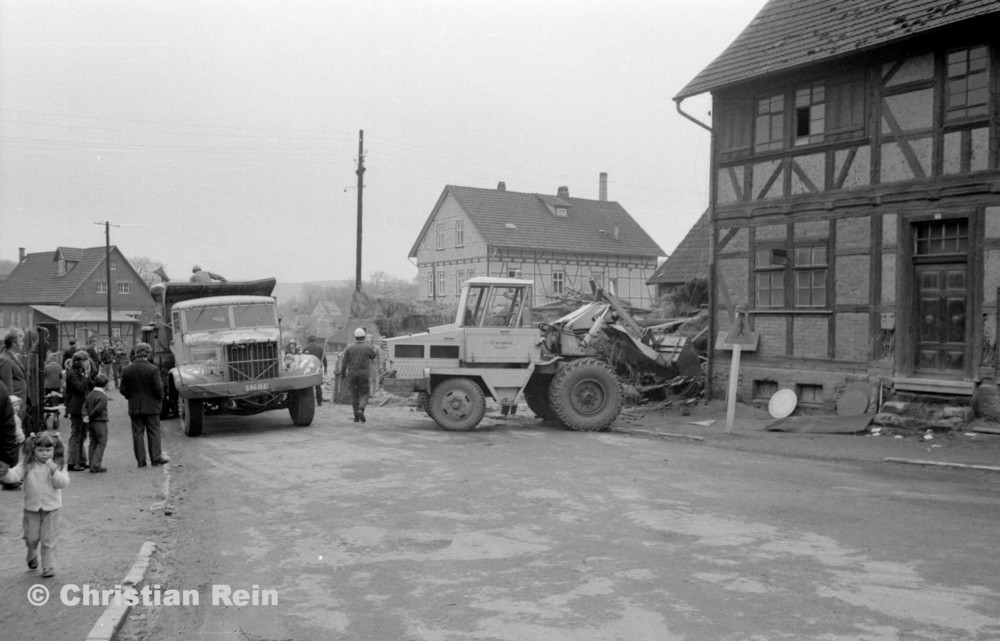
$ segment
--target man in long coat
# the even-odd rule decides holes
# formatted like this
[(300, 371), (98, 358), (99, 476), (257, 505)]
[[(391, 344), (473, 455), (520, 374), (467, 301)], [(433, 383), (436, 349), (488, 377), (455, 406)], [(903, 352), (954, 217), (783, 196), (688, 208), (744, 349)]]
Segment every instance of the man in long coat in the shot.
[(152, 348), (148, 343), (138, 343), (135, 347), (135, 360), (124, 368), (121, 379), (120, 392), (128, 401), (128, 410), (132, 424), (133, 448), (138, 467), (146, 467), (145, 441), (148, 441), (148, 451), (151, 464), (157, 466), (168, 462), (169, 458), (161, 452), (160, 413), (163, 400), (163, 385), (159, 369), (156, 365), (148, 361)]

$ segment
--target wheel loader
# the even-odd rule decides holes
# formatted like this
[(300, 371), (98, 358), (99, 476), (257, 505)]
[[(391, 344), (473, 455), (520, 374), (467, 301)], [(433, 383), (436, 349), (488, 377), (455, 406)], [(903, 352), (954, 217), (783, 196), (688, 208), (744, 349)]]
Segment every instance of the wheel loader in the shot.
[(430, 328), (426, 332), (387, 339), (390, 377), (383, 379), (383, 389), (402, 396), (418, 392), (423, 409), (443, 430), (472, 431), (485, 416), (487, 397), (504, 406), (514, 405), (521, 396), (536, 416), (582, 432), (607, 430), (618, 417), (624, 402), (623, 386), (599, 341), (608, 338), (629, 343), (651, 367), (673, 368), (685, 375), (700, 375), (700, 363), (693, 347), (685, 337), (669, 335), (657, 336), (639, 326), (619, 300), (590, 281), (595, 300), (550, 323), (532, 324), (531, 293), (533, 281), (498, 277), (477, 277), (464, 282), (454, 323)]

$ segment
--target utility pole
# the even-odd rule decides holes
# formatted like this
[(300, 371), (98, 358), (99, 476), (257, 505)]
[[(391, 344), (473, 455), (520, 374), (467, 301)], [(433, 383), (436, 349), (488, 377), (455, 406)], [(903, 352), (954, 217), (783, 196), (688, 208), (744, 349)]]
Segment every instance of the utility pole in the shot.
[(103, 223), (99, 222), (93, 223), (99, 225), (104, 225), (105, 229), (105, 245), (106, 253), (105, 257), (106, 275), (106, 281), (107, 285), (106, 290), (107, 321), (108, 333), (107, 337), (110, 342), (112, 335), (112, 299), (111, 276), (110, 245), (110, 221), (104, 221)]
[(358, 166), (356, 172), (358, 177), (357, 190), (357, 224), (356, 257), (356, 291), (360, 293), (362, 285), (362, 253), (363, 199), (364, 177), (365, 170), (364, 163), (363, 130), (359, 130), (359, 139)]

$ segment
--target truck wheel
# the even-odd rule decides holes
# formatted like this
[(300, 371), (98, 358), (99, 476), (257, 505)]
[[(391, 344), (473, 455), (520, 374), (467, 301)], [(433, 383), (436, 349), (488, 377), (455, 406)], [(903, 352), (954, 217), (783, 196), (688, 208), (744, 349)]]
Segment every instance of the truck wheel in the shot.
[(529, 408), (537, 417), (546, 421), (559, 420), (551, 405), (549, 399), (549, 390), (552, 376), (534, 376), (529, 382), (524, 390), (524, 398)]
[(549, 391), (549, 401), (558, 418), (570, 429), (581, 431), (604, 431), (611, 425), (620, 413), (623, 403), (624, 393), (620, 382), (611, 367), (605, 362), (595, 358), (584, 358), (562, 364), (553, 378)]
[(430, 398), (430, 406), (431, 416), (441, 428), (451, 431), (470, 431), (478, 425), (484, 416), (486, 407), (485, 396), (477, 384), (468, 378), (451, 378), (443, 381), (434, 388)]
[(299, 426), (309, 426), (312, 422), (315, 414), (316, 406), (316, 400), (314, 390), (310, 388), (308, 389), (302, 389), (289, 392), (288, 407), (290, 416), (294, 425)]
[(190, 437), (196, 437), (202, 435), (203, 415), (203, 402), (199, 399), (180, 399), (179, 403), (180, 413), (180, 418), (184, 434)]

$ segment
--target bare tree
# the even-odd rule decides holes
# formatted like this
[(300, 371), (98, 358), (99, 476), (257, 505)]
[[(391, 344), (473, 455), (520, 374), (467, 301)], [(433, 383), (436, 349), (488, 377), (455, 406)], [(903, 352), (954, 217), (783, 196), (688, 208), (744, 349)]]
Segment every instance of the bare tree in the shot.
[(149, 286), (164, 280), (162, 276), (165, 272), (163, 263), (151, 259), (145, 256), (137, 256), (128, 258), (130, 264), (136, 271), (145, 283)]

